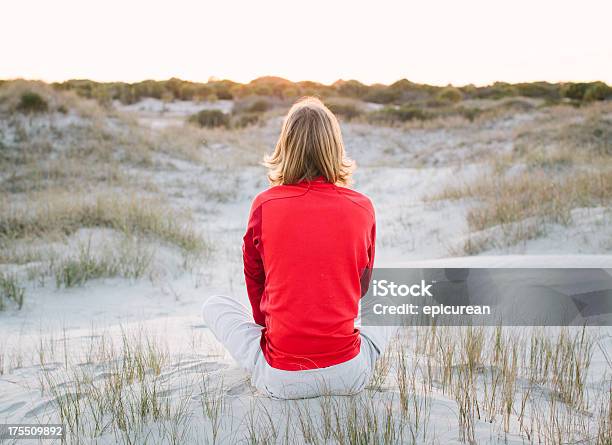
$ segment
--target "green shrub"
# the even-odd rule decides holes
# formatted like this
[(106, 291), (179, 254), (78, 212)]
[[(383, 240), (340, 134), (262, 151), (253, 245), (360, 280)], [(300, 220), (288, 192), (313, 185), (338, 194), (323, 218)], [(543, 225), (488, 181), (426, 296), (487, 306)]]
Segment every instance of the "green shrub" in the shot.
[(584, 100), (589, 101), (601, 100), (605, 100), (612, 97), (612, 88), (606, 84), (602, 82), (594, 82), (587, 88), (584, 94)]
[(216, 92), (214, 93), (219, 100), (230, 100), (234, 99), (232, 94), (228, 89), (224, 88), (217, 88)]
[(471, 122), (474, 121), (475, 118), (482, 113), (482, 109), (475, 107), (460, 107), (458, 110), (460, 115), (461, 115), (467, 119)]
[(429, 119), (433, 116), (423, 109), (410, 105), (403, 105), (399, 107), (386, 107), (381, 110), (374, 112), (372, 117), (374, 121), (399, 122), (405, 122), (413, 120), (425, 120)]
[(599, 100), (604, 100), (612, 96), (612, 89), (606, 84), (602, 82), (595, 82), (587, 83), (581, 82), (583, 83), (568, 83), (563, 85), (561, 91), (563, 97), (579, 101), (588, 100), (586, 101)]
[[(125, 87), (127, 88), (122, 88), (119, 94), (114, 98), (118, 99), (122, 103), (126, 105), (132, 104), (137, 102), (140, 98), (135, 94), (135, 89), (130, 86)], [(110, 104), (113, 97), (111, 91), (107, 91), (96, 97), (98, 101), (102, 104)]]
[(256, 124), (259, 122), (259, 113), (243, 113), (245, 114), (240, 114), (234, 119), (233, 124), (236, 128), (241, 128)]
[(569, 83), (563, 85), (562, 90), (562, 96), (567, 98), (580, 101), (583, 100), (585, 94), (590, 84), (584, 83)]
[[(418, 104), (419, 107), (428, 108), (448, 108), (449, 106), (449, 101), (438, 97), (437, 95), (436, 97), (430, 98), (424, 101), (419, 101)], [(414, 103), (413, 101), (413, 105), (414, 107)]]
[(382, 85), (378, 86), (372, 86), (367, 94), (363, 98), (364, 101), (369, 102), (383, 104), (388, 104), (397, 101), (401, 95), (401, 91)]
[(442, 89), (437, 95), (438, 99), (449, 102), (455, 103), (461, 101), (463, 98), (463, 93), (457, 88), (449, 86)]
[(195, 123), (202, 127), (206, 127), (211, 128), (224, 126), (227, 127), (229, 126), (230, 120), (228, 115), (219, 110), (211, 110), (205, 109), (191, 116), (189, 119), (190, 122)]
[(300, 96), (300, 89), (297, 87), (286, 87), (282, 92), (282, 98), (287, 99), (294, 99)]
[(519, 112), (526, 112), (532, 110), (535, 106), (530, 102), (523, 99), (517, 98), (513, 98), (501, 102), (497, 107), (503, 109), (513, 110)]
[(271, 106), (269, 102), (263, 99), (259, 99), (252, 103), (248, 109), (249, 112), (254, 113), (262, 113), (269, 110)]
[(270, 96), (274, 93), (271, 87), (267, 85), (256, 85), (252, 87), (252, 93), (256, 95), (263, 96)]
[(292, 82), (283, 78), (275, 76), (264, 76), (255, 79), (241, 88), (240, 93), (241, 97), (245, 97), (250, 95), (269, 96), (280, 98), (296, 97), (300, 95), (299, 88)]
[(19, 104), (17, 106), (17, 110), (24, 113), (33, 113), (46, 112), (48, 109), (48, 103), (39, 94), (29, 91), (28, 92), (24, 92), (21, 96)]
[(361, 109), (355, 104), (350, 102), (338, 101), (330, 101), (324, 103), (328, 107), (333, 114), (337, 116), (345, 119), (350, 120), (357, 117), (361, 115), (362, 113)]
[(506, 97), (516, 96), (518, 92), (515, 86), (511, 84), (504, 82), (495, 82), (495, 84), (484, 87), (477, 88), (475, 92), (475, 97), (479, 98), (500, 99)]
[(478, 89), (475, 85), (471, 84), (469, 84), (459, 88), (463, 95), (468, 98), (474, 98), (478, 97)]
[(521, 96), (535, 98), (542, 98), (551, 101), (558, 100), (561, 96), (560, 85), (546, 82), (532, 82), (530, 83), (520, 83), (515, 85), (518, 95)]
[(337, 89), (339, 95), (345, 97), (360, 98), (364, 96), (368, 93), (369, 87), (356, 80), (349, 80), (347, 81), (339, 80), (332, 85)]

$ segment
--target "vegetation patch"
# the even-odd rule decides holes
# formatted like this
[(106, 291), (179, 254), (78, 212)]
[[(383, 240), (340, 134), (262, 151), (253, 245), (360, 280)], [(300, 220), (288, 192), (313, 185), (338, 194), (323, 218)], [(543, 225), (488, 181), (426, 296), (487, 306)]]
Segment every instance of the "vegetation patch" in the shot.
[[(234, 405), (223, 382), (208, 374), (203, 375), (196, 398), (191, 390), (179, 395), (175, 401), (163, 394), (177, 382), (157, 378), (171, 365), (170, 353), (147, 335), (124, 333), (119, 343), (103, 336), (89, 348), (93, 367), (83, 366), (79, 373), (70, 359), (59, 373), (45, 370), (40, 391), (53, 396), (54, 405), (74, 442), (113, 434), (127, 443), (139, 443), (148, 433), (150, 424), (167, 423), (163, 438), (167, 443), (188, 443), (202, 432), (185, 430), (187, 423), (206, 422), (205, 441), (216, 444), (221, 438), (245, 436), (253, 444), (278, 442), (360, 444), (432, 443), (437, 440), (435, 410), (440, 405), (438, 399), (445, 398), (455, 403), (458, 420), (457, 439), (464, 443), (477, 443), (479, 425), (496, 424), (496, 437), (520, 435), (529, 441), (547, 444), (592, 442), (602, 445), (607, 443), (610, 407), (608, 397), (604, 397), (597, 414), (593, 415), (586, 381), (596, 340), (586, 329), (571, 331), (565, 328), (556, 334), (535, 328), (529, 332), (501, 327), (456, 327), (433, 326), (407, 329), (417, 347), (407, 348), (406, 335), (393, 342), (391, 350), (383, 359), (387, 364), (377, 369), (380, 385), (353, 396), (337, 397), (327, 394), (314, 399), (271, 404), (265, 399), (253, 397), (241, 423), (221, 421), (232, 414)], [(40, 348), (39, 357), (53, 359), (49, 349)], [(102, 366), (105, 370), (101, 378), (92, 378), (93, 373)], [(396, 397), (385, 397), (392, 390)]]
[(252, 113), (262, 113), (268, 111), (272, 106), (267, 100), (263, 99), (257, 99), (249, 106), (248, 111)]
[(433, 114), (422, 108), (410, 105), (404, 105), (400, 106), (387, 106), (379, 110), (369, 113), (368, 117), (368, 121), (374, 123), (401, 123), (411, 121), (421, 121), (433, 118)]
[(377, 84), (367, 85), (355, 80), (339, 80), (330, 85), (310, 81), (294, 82), (279, 77), (265, 76), (244, 84), (227, 80), (212, 80), (206, 83), (190, 82), (175, 78), (164, 81), (149, 80), (130, 84), (121, 82), (101, 83), (88, 80), (71, 80), (53, 85), (56, 89), (76, 91), (80, 95), (107, 103), (113, 100), (119, 100), (125, 103), (134, 103), (145, 97), (169, 100), (187, 100), (236, 99), (254, 96), (265, 96), (282, 100), (292, 100), (303, 95), (313, 95), (324, 98), (336, 96), (362, 100), (383, 104), (408, 104), (423, 100), (439, 98), (446, 101), (454, 102), (463, 99), (498, 99), (521, 96), (542, 99), (552, 102), (564, 100), (574, 101), (579, 104), (583, 102), (611, 99), (612, 95), (612, 88), (603, 82), (575, 83), (559, 83), (537, 82), (512, 84), (503, 82), (497, 82), (486, 86), (440, 87), (412, 82), (406, 79), (401, 79), (389, 85)]
[(29, 92), (24, 92), (21, 96), (19, 104), (17, 106), (17, 110), (23, 113), (40, 113), (45, 112), (49, 109), (47, 101), (38, 94), (34, 92), (28, 91)]
[(79, 245), (77, 254), (50, 265), (49, 271), (55, 278), (56, 288), (67, 288), (81, 285), (90, 280), (100, 278), (106, 278), (119, 276), (124, 278), (137, 279), (143, 276), (150, 268), (154, 253), (149, 249), (144, 248), (140, 243), (127, 242), (118, 246), (116, 250), (102, 249), (100, 253), (96, 254), (90, 242)]
[(525, 173), (508, 177), (487, 176), (468, 184), (448, 187), (431, 199), (453, 199), (476, 198), (480, 204), (469, 211), (467, 218), (470, 230), (483, 230), (490, 227), (516, 222), (535, 217), (547, 222), (559, 223), (567, 225), (571, 220), (570, 209), (582, 207), (608, 206), (612, 200), (612, 171), (590, 171), (577, 173), (560, 178), (555, 178), (542, 172), (538, 173)]
[(443, 101), (454, 103), (460, 102), (463, 98), (463, 94), (460, 89), (450, 86), (444, 88), (437, 93), (437, 98)]
[(494, 248), (504, 248), (546, 235), (548, 224), (560, 224), (566, 226), (572, 224), (572, 210), (579, 208), (610, 207), (612, 203), (612, 171), (609, 160), (612, 155), (612, 121), (605, 105), (595, 105), (587, 109), (576, 110), (568, 107), (549, 108), (537, 119), (520, 128), (516, 133), (512, 150), (504, 154), (492, 154), (478, 178), (462, 183), (451, 184), (428, 200), (448, 200), (471, 199), (466, 218), (470, 232), (461, 246), (451, 249), (451, 254), (470, 255)]
[(230, 123), (230, 116), (220, 110), (214, 110), (205, 109), (193, 115), (189, 118), (189, 122), (195, 123), (201, 127), (213, 128), (220, 127), (229, 127)]
[(612, 120), (601, 113), (597, 112), (585, 117), (577, 122), (554, 122), (534, 125), (517, 135), (515, 139), (513, 152), (509, 158), (503, 160), (505, 167), (521, 162), (531, 167), (551, 167), (581, 165), (605, 165), (612, 154)]
[(0, 311), (6, 308), (8, 302), (12, 303), (16, 305), (18, 309), (21, 309), (24, 299), (25, 290), (18, 283), (17, 277), (15, 275), (0, 273)]
[(52, 234), (70, 235), (81, 228), (89, 228), (100, 227), (113, 229), (126, 235), (144, 235), (178, 247), (187, 252), (196, 253), (205, 250), (207, 245), (191, 226), (188, 214), (175, 211), (152, 199), (122, 198), (115, 196), (101, 196), (93, 200), (67, 194), (57, 196), (39, 195), (25, 205), (6, 205), (0, 215), (0, 242), (14, 239), (43, 237)]
[(612, 170), (576, 171), (562, 176), (553, 176), (543, 171), (529, 172), (506, 176), (484, 176), (477, 180), (465, 184), (446, 187), (444, 191), (428, 199), (438, 200), (471, 198), (474, 203), (467, 213), (467, 221), (470, 233), (459, 249), (452, 247), (450, 253), (454, 255), (473, 255), (492, 248), (505, 248), (530, 240), (546, 236), (546, 226), (553, 223), (567, 226), (572, 223), (572, 210), (576, 208), (609, 207), (612, 203)]
[(349, 120), (355, 119), (363, 114), (363, 111), (360, 107), (357, 102), (344, 99), (345, 100), (336, 98), (334, 99), (326, 99), (325, 104), (329, 109), (335, 115), (342, 119)]

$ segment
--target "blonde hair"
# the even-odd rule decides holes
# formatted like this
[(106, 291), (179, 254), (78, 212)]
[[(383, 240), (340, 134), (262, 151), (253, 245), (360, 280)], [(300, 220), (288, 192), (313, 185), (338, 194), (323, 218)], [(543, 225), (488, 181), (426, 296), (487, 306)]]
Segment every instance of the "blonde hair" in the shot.
[(294, 184), (304, 180), (311, 180), (319, 176), (325, 177), (329, 182), (339, 185), (348, 185), (355, 163), (346, 157), (339, 124), (335, 116), (319, 99), (312, 97), (303, 97), (293, 105), (284, 119), (281, 132), (274, 151), (271, 156), (264, 157), (264, 165), (269, 168), (268, 177), (272, 185)]

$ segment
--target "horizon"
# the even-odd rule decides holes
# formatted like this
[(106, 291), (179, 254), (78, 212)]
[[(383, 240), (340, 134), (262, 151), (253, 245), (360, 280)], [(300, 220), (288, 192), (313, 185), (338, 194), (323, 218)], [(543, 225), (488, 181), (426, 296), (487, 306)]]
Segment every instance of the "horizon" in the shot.
[(601, 79), (552, 81), (539, 79), (535, 80), (509, 82), (502, 80), (495, 80), (489, 83), (479, 84), (473, 82), (461, 84), (437, 84), (417, 82), (409, 78), (400, 78), (387, 83), (379, 82), (366, 83), (354, 78), (340, 78), (330, 82), (322, 82), (310, 79), (292, 80), (281, 76), (273, 75), (264, 75), (245, 81), (239, 81), (229, 78), (219, 78), (212, 76), (205, 80), (199, 80), (187, 79), (176, 76), (156, 79), (152, 78), (145, 78), (133, 81), (117, 80), (100, 80), (92, 78), (83, 77), (79, 78), (69, 78), (58, 80), (39, 79), (22, 77), (0, 78), (0, 81), (9, 81), (20, 80), (38, 82), (43, 82), (48, 84), (57, 83), (62, 83), (72, 81), (89, 81), (99, 83), (116, 83), (135, 84), (148, 81), (163, 82), (174, 78), (182, 81), (200, 84), (205, 84), (211, 82), (227, 81), (245, 85), (263, 78), (276, 78), (288, 81), (296, 84), (302, 82), (314, 82), (326, 86), (331, 86), (337, 82), (357, 81), (367, 86), (382, 85), (387, 87), (401, 80), (407, 80), (415, 84), (438, 87), (442, 87), (451, 86), (461, 88), (471, 85), (480, 88), (494, 85), (496, 83), (520, 84), (539, 83), (561, 84), (568, 83), (582, 83), (603, 82), (612, 87), (612, 83)]
[[(612, 85), (612, 41), (609, 37), (607, 19), (612, 13), (612, 5), (595, 0), (555, 2), (547, 0), (534, 3), (526, 0), (492, 6), (484, 0), (471, 0), (460, 3), (439, 0), (421, 4), (396, 4), (390, 0), (381, 0), (374, 9), (365, 2), (335, 2), (330, 4), (317, 0), (295, 12), (283, 2), (272, 0), (259, 5), (236, 0), (206, 4), (185, 0), (178, 0), (170, 6), (137, 1), (128, 3), (112, 0), (95, 9), (95, 19), (74, 0), (41, 3), (34, 0), (9, 0), (4, 6), (6, 22), (0, 30), (0, 39), (6, 43), (0, 77), (36, 79), (51, 82), (73, 79), (88, 79), (101, 82), (137, 82), (145, 79), (164, 80), (174, 77), (202, 83), (211, 77), (245, 83), (271, 73), (294, 82), (306, 80), (329, 84), (339, 79), (354, 79), (368, 85), (375, 83), (387, 84), (405, 78), (417, 83), (441, 86), (488, 85), (497, 81), (512, 83), (543, 81), (554, 83), (602, 81)], [(588, 20), (578, 19), (580, 11), (589, 11)]]

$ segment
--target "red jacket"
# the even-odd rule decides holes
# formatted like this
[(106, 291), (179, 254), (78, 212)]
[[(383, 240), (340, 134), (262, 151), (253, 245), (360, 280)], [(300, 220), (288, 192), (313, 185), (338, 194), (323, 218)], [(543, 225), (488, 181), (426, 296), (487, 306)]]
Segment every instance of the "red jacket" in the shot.
[(373, 206), (367, 197), (355, 191), (332, 184), (322, 177), (292, 185), (275, 186), (259, 194), (253, 202), (243, 245), (244, 273), (255, 322), (263, 326), (261, 344), (266, 361), (274, 368), (286, 370), (300, 370), (326, 367), (347, 361), (358, 354), (360, 346), (359, 330), (354, 327), (360, 298), (366, 292), (375, 252), (375, 218)]

